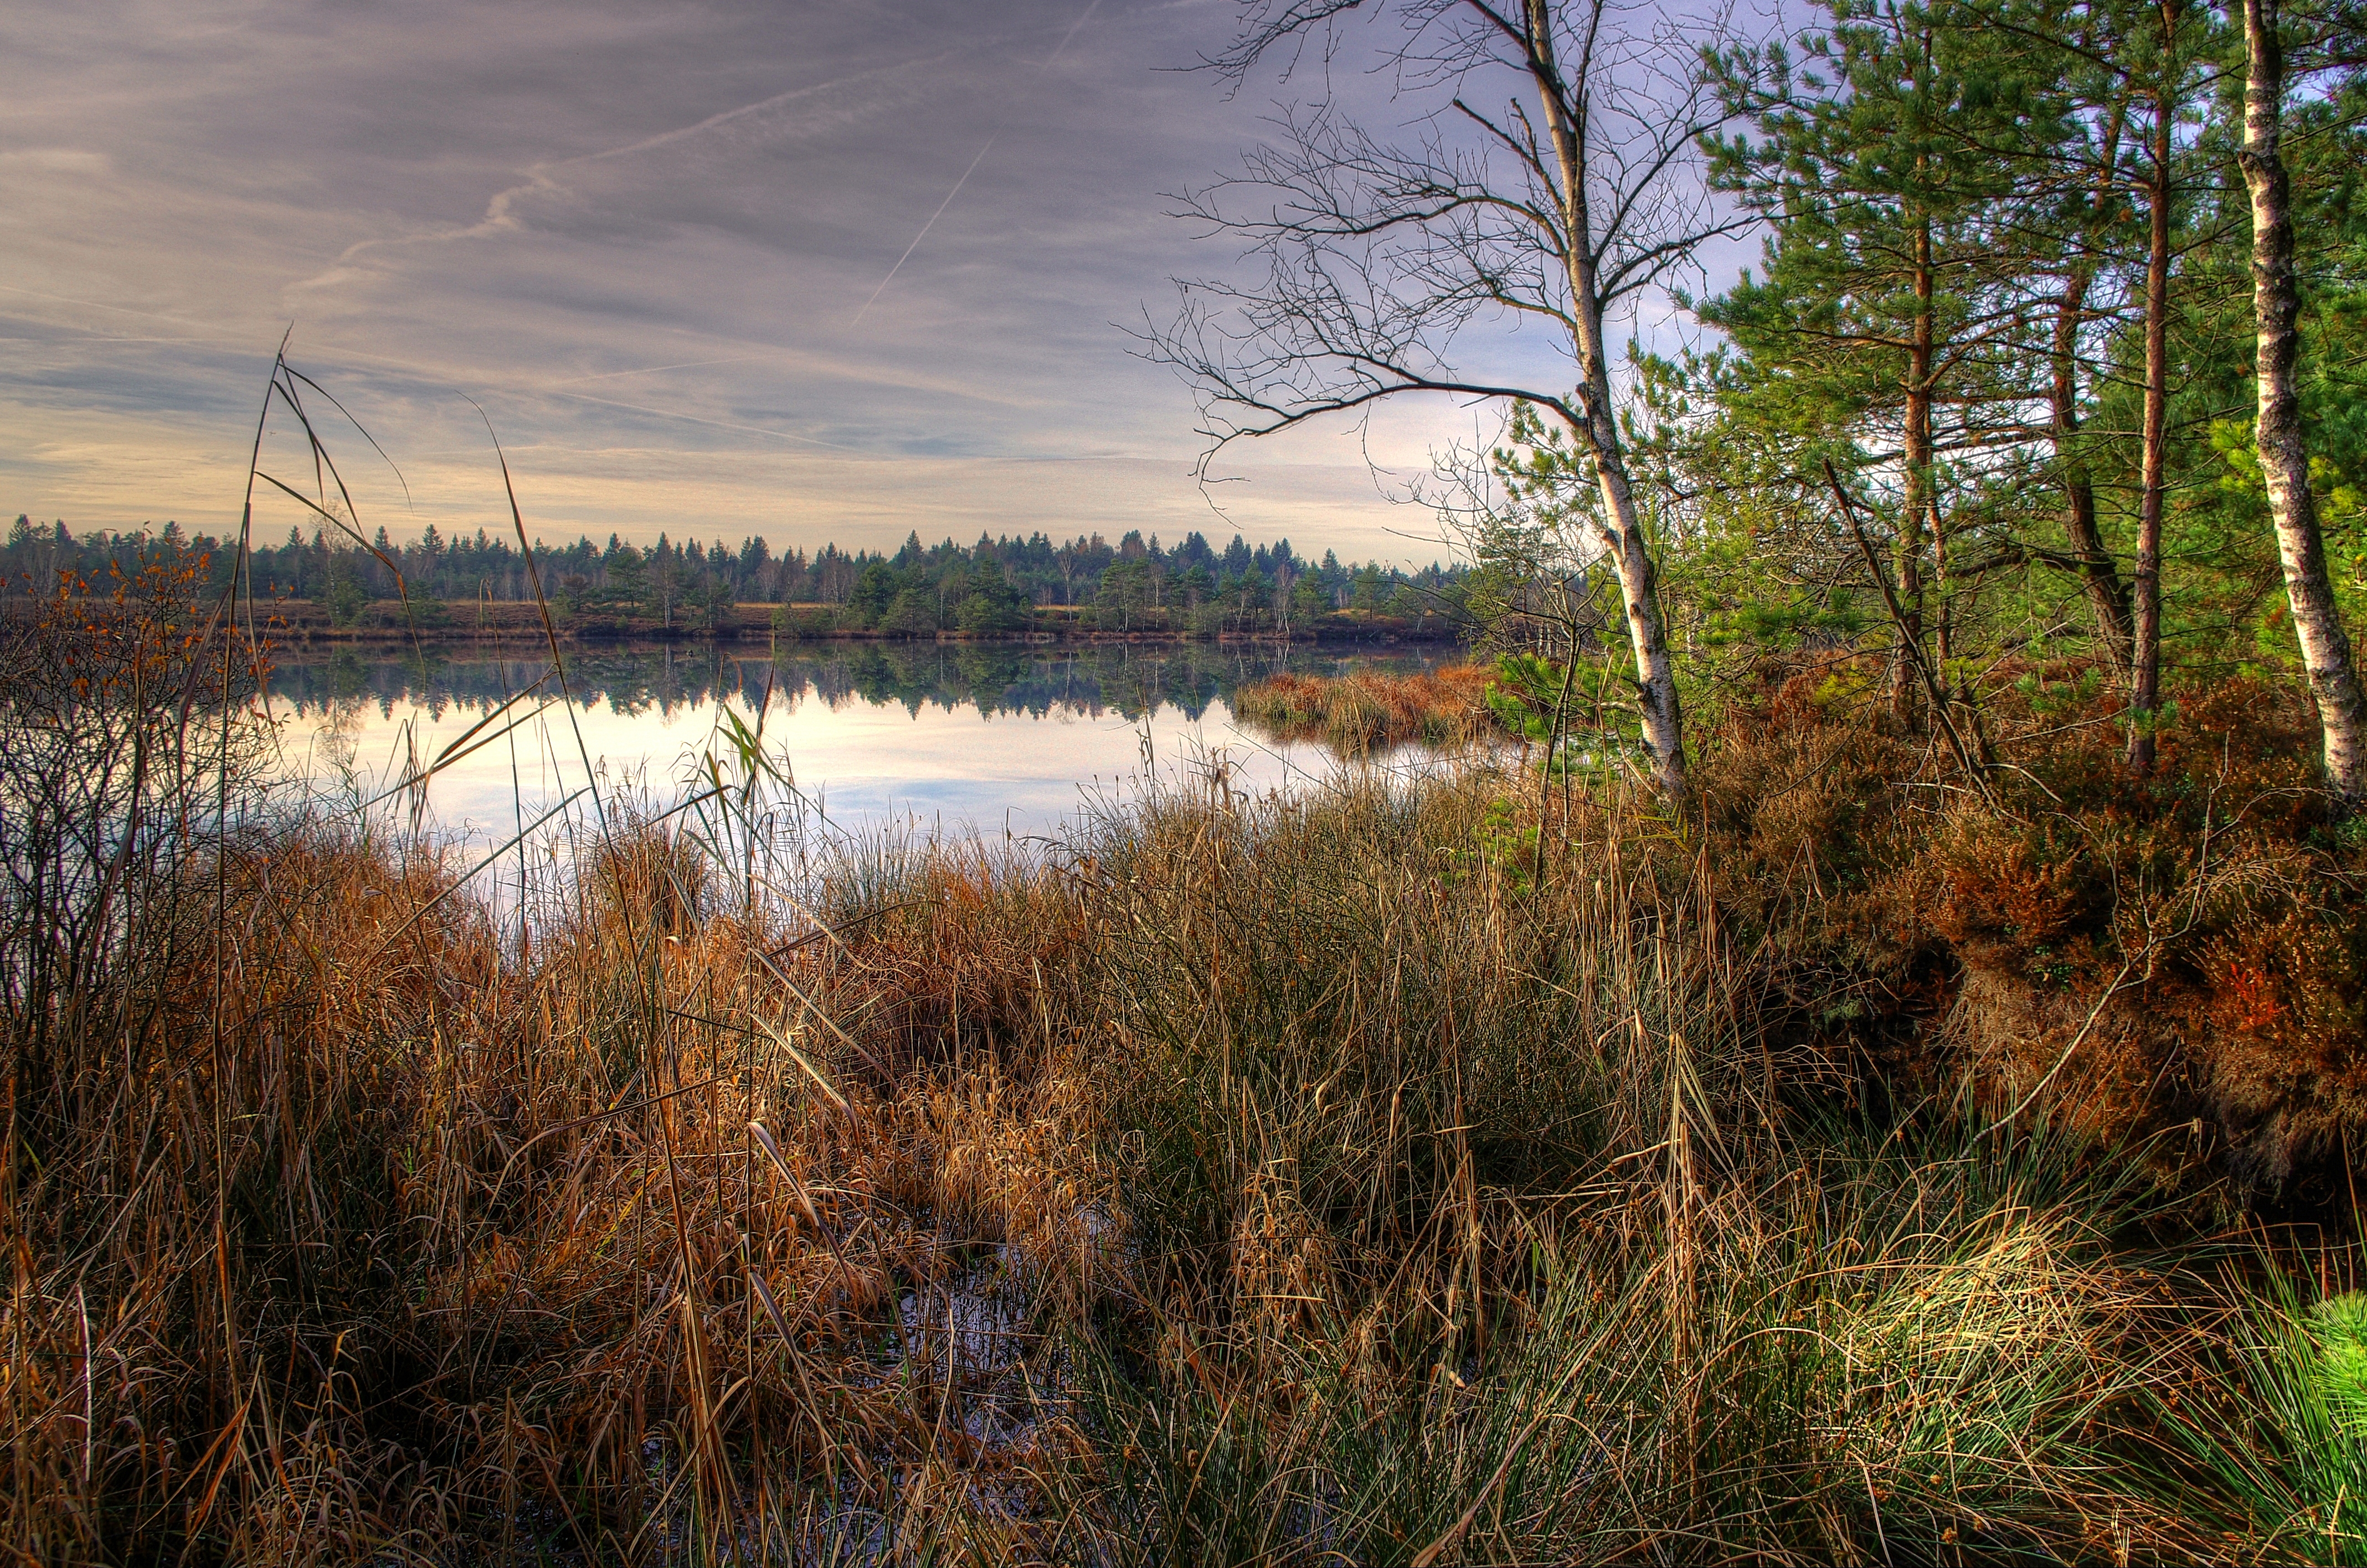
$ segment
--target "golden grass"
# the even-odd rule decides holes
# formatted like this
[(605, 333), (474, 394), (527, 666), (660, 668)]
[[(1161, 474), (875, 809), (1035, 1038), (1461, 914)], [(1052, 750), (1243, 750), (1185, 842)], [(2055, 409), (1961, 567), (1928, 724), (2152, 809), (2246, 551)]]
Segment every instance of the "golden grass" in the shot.
[(1483, 699), (1493, 672), (1478, 665), (1454, 665), (1405, 674), (1364, 670), (1343, 676), (1312, 676), (1284, 672), (1240, 687), (1231, 699), (1235, 713), (1280, 739), (1320, 741), (1350, 755), (1412, 744), (1448, 746), (1467, 742), (1489, 732), (1493, 725)]

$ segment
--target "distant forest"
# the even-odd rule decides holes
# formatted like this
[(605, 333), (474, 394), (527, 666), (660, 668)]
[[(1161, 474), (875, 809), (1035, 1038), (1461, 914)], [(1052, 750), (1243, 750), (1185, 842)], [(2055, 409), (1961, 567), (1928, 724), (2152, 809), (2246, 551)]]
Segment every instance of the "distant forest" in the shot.
[[(1112, 544), (1098, 533), (1059, 543), (1039, 531), (1025, 538), (980, 536), (975, 545), (923, 545), (915, 531), (894, 554), (824, 546), (811, 554), (795, 547), (776, 554), (762, 536), (738, 543), (660, 540), (645, 549), (610, 538), (534, 547), (544, 593), (566, 614), (608, 613), (684, 628), (721, 623), (733, 604), (829, 605), (833, 624), (899, 632), (1014, 629), (1051, 606), (1091, 607), (1098, 626), (1291, 623), (1346, 611), (1419, 621), (1453, 599), (1467, 568), (1434, 564), (1418, 570), (1303, 557), (1285, 539), (1251, 546), (1238, 534), (1221, 548), (1195, 530), (1172, 548), (1132, 530)], [(434, 526), (399, 545), (380, 527), (368, 549), (291, 529), (285, 542), (251, 550), (252, 581), (257, 595), (319, 602), (336, 623), (352, 625), (372, 603), (397, 597), (397, 572), (413, 603), (433, 607), (470, 602), (531, 600), (534, 589), (520, 551), (481, 527), (472, 536), (447, 537)], [(130, 572), (158, 550), (209, 555), (216, 588), (228, 586), (233, 557), (220, 539), (167, 524), (162, 531), (72, 533), (62, 521), (41, 525), (20, 513), (0, 555), (10, 592), (43, 593), (66, 572), (103, 588), (111, 566)]]

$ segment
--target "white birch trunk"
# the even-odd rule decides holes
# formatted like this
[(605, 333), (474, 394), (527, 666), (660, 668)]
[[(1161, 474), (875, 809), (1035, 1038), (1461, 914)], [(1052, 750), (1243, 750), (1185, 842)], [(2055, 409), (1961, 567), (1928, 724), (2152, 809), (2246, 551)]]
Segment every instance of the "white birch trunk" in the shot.
[(1603, 509), (1603, 543), (1621, 587), (1623, 609), (1633, 648), (1642, 732), (1656, 784), (1671, 806), (1682, 815), (1692, 807), (1681, 707), (1666, 630), (1657, 601), (1657, 575), (1625, 461), (1612, 391), (1586, 184), (1586, 127), (1568, 114), (1552, 78), (1558, 76), (1551, 54), (1550, 18), (1546, 0), (1528, 0), (1527, 14), (1535, 61), (1546, 78), (1539, 83), (1557, 159), (1579, 361), (1582, 421), (1577, 432), (1593, 463)]
[(2322, 726), (2325, 763), (2332, 787), (2349, 803), (2367, 795), (2367, 715), (2350, 641), (2327, 574), (2319, 523), (2309, 485), (2308, 458), (2296, 388), (2299, 304), (2289, 185), (2280, 146), (2284, 73), (2276, 0), (2246, 0), (2244, 13), (2248, 60), (2244, 143), (2239, 157), (2251, 200), (2257, 337), (2258, 453), (2281, 553), (2294, 626)]

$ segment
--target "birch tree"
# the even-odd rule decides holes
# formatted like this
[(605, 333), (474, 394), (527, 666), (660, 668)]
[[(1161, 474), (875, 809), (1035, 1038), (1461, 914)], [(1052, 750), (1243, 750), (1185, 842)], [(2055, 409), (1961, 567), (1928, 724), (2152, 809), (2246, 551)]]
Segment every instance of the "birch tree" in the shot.
[(2329, 581), (2309, 468), (2297, 382), (2300, 305), (2289, 182), (2281, 147), (2285, 76), (2278, 0), (2245, 0), (2243, 13), (2248, 64), (2244, 136), (2238, 161), (2247, 184), (2252, 213), (2257, 399), (2256, 448), (2277, 538), (2295, 631), (2322, 724), (2325, 764), (2334, 789), (2354, 805), (2367, 793), (2367, 699), (2363, 699), (2349, 637)]
[[(1682, 716), (1652, 548), (1623, 442), (1609, 333), (1622, 307), (1661, 283), (1708, 239), (1742, 224), (1711, 209), (1697, 175), (1697, 143), (1725, 115), (1694, 65), (1703, 41), (1653, 12), (1580, 0), (1245, 0), (1235, 40), (1210, 66), (1237, 87), (1263, 64), (1305, 73), (1336, 61), (1354, 23), (1397, 24), (1380, 64), (1412, 124), (1394, 141), (1371, 131), (1334, 97), (1286, 112), (1272, 142), (1246, 155), (1241, 171), (1184, 198), (1184, 212), (1266, 265), (1256, 282), (1185, 282), (1177, 319), (1152, 335), (1155, 355), (1179, 367), (1198, 389), (1210, 457), (1232, 442), (1417, 393), (1530, 405), (1567, 430), (1579, 461), (1572, 477), (1595, 491), (1595, 544), (1618, 581), (1643, 743), (1657, 786), (1678, 810), (1690, 808)], [(1494, 326), (1546, 327), (1564, 359), (1564, 377), (1539, 376)]]

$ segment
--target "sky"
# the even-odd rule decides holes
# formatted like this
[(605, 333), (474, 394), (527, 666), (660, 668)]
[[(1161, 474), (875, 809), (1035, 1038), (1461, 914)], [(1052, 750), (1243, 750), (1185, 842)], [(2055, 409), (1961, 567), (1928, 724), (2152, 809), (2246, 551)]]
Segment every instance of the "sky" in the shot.
[[(1493, 431), (1492, 415), (1438, 402), (1230, 450), (1204, 487), (1191, 392), (1124, 330), (1172, 312), (1172, 277), (1224, 272), (1234, 254), (1170, 216), (1168, 195), (1236, 164), (1272, 115), (1318, 85), (1263, 78), (1231, 98), (1193, 62), (1223, 47), (1237, 16), (1229, 0), (80, 0), (0, 14), (0, 511), (89, 528), (235, 526), (261, 395), (277, 345), (357, 415), (393, 466), (351, 432), (330, 434), (367, 529), (468, 531), (507, 523), (487, 421), (506, 450), (529, 530), (545, 539), (767, 536), (776, 548), (1045, 532), (1288, 536), (1301, 552), (1419, 563), (1442, 554), (1436, 521), (1402, 494), (1433, 449)], [(284, 429), (266, 442), (266, 467), (311, 472)], [(297, 514), (288, 502), (258, 507), (258, 532), (277, 539)], [(1348, 82), (1379, 115), (1397, 113), (1370, 83)]]

